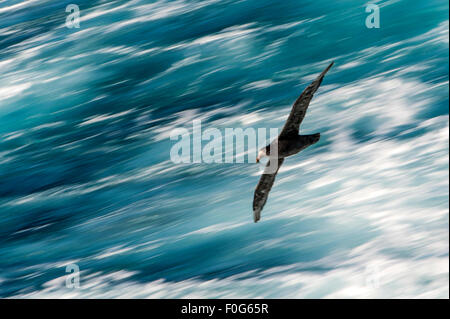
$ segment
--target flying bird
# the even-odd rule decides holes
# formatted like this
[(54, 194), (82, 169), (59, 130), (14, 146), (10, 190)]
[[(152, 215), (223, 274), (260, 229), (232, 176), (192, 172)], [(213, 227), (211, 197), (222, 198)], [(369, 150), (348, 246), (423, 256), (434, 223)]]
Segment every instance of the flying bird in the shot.
[(320, 138), (320, 133), (305, 135), (299, 135), (299, 131), (300, 125), (305, 116), (307, 109), (314, 94), (319, 87), (325, 75), (332, 66), (334, 62), (332, 62), (301, 94), (294, 103), (288, 118), (281, 132), (277, 138), (259, 151), (256, 161), (259, 162), (262, 157), (268, 157), (269, 160), (255, 190), (253, 203), (254, 223), (258, 222), (261, 216), (261, 212), (267, 200), (270, 191), (274, 183), (277, 174), (280, 167), (284, 161), (285, 157), (291, 156), (298, 153), (305, 148), (318, 142)]

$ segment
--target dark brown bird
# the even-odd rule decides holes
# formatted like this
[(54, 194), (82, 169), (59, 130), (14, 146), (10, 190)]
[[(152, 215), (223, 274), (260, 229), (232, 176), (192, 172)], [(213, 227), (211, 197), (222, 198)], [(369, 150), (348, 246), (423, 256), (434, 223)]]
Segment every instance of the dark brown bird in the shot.
[(305, 148), (318, 142), (320, 138), (320, 133), (308, 135), (299, 135), (299, 131), (300, 125), (305, 116), (307, 109), (314, 94), (319, 87), (326, 73), (333, 66), (333, 61), (301, 94), (294, 103), (289, 116), (281, 132), (277, 138), (259, 151), (256, 161), (259, 162), (261, 158), (267, 156), (269, 160), (255, 190), (253, 203), (254, 221), (255, 223), (259, 221), (261, 216), (261, 212), (266, 202), (278, 171), (284, 160), (284, 158), (298, 153)]

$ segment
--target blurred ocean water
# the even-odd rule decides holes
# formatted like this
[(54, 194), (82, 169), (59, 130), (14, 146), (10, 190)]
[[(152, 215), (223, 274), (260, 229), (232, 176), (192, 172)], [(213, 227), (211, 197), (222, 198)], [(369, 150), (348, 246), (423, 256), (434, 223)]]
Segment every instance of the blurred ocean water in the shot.
[[(24, 1), (0, 0), (0, 297), (161, 298), (187, 297), (354, 298), (449, 297), (449, 26), (447, 1), (392, 0), (371, 2), (380, 5), (380, 29), (368, 29), (365, 25), (367, 1), (246, 0), (108, 1)], [(170, 161), (171, 129), (191, 126), (194, 119), (201, 119), (205, 128), (249, 127), (266, 128), (282, 126), (297, 95), (332, 60), (336, 61), (312, 102), (301, 130), (306, 133), (322, 132), (320, 142), (284, 162), (258, 225), (253, 223), (251, 205), (259, 173), (256, 164), (175, 164)], [(81, 14), (80, 28), (66, 28), (66, 5), (76, 2)], [(75, 263), (80, 267), (80, 288), (66, 288), (66, 265)]]

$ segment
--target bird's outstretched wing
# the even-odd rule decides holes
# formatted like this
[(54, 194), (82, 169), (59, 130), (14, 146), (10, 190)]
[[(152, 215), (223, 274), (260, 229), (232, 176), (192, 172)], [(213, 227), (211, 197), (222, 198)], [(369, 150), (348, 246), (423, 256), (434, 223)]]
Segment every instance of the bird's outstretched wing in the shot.
[(319, 87), (324, 77), (327, 72), (332, 66), (334, 62), (332, 62), (301, 94), (294, 103), (289, 116), (279, 136), (282, 137), (293, 136), (297, 136), (299, 133), (299, 127), (301, 123), (305, 116), (307, 109), (314, 94)]
[(269, 169), (270, 161), (268, 162), (255, 190), (253, 203), (254, 219), (255, 223), (259, 221), (260, 219), (261, 212), (267, 200), (270, 191), (273, 185), (276, 176), (278, 171), (284, 160), (284, 158), (278, 158), (278, 165), (273, 173), (273, 168)]

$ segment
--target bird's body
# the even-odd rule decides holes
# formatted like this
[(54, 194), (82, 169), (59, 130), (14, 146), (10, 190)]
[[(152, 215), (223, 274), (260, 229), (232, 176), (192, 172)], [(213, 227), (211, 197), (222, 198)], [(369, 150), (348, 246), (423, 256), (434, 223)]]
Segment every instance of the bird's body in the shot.
[(271, 143), (265, 147), (265, 155), (270, 158), (271, 153), (271, 149), (272, 149), (278, 146), (278, 151), (274, 157), (278, 156), (283, 158), (291, 156), (296, 154), (307, 147), (319, 141), (320, 137), (320, 133), (315, 133), (317, 134), (290, 136), (286, 137), (278, 138)]
[(260, 150), (257, 158), (257, 162), (264, 156), (268, 157), (269, 161), (266, 166), (265, 170), (261, 177), (255, 190), (253, 203), (254, 219), (256, 223), (260, 218), (260, 214), (267, 200), (270, 191), (273, 185), (277, 173), (285, 158), (296, 154), (307, 147), (318, 142), (320, 138), (320, 133), (305, 135), (299, 135), (299, 127), (305, 115), (310, 102), (314, 94), (320, 85), (326, 73), (334, 63), (331, 63), (302, 93), (295, 102), (288, 118), (281, 132), (277, 138), (268, 145)]

